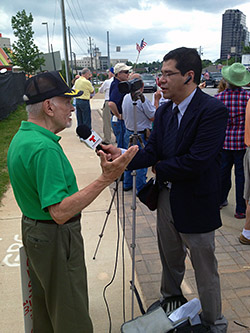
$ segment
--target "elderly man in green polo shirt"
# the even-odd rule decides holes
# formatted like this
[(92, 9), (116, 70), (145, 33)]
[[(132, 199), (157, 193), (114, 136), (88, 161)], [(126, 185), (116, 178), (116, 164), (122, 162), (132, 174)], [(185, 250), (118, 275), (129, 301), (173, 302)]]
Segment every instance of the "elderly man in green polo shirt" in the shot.
[(88, 300), (86, 270), (85, 266), (83, 242), (80, 225), (81, 211), (86, 207), (99, 195), (101, 191), (121, 175), (126, 167), (137, 151), (138, 147), (133, 147), (118, 159), (112, 162), (108, 161), (104, 153), (100, 152), (102, 174), (94, 181), (85, 188), (78, 190), (73, 170), (59, 143), (60, 137), (56, 134), (70, 126), (72, 121), (71, 114), (75, 110), (70, 101), (72, 97), (80, 96), (82, 92), (69, 88), (59, 72), (45, 72), (37, 75), (29, 79), (26, 84), (24, 99), (27, 105), (28, 121), (23, 121), (19, 130), (11, 142), (8, 153), (8, 166), (10, 178), (16, 200), (23, 214), (22, 221), (22, 239), (29, 262), (30, 275), (32, 287), (33, 326), (34, 332), (55, 333), (72, 333), (81, 332), (92, 333), (93, 329), (88, 310)]

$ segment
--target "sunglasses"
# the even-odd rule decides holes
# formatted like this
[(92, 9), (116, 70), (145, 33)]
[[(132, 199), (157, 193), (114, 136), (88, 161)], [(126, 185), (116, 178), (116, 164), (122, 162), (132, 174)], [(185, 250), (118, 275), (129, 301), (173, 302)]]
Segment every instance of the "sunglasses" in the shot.
[(120, 71), (120, 73), (128, 74), (130, 72), (127, 70), (123, 71)]

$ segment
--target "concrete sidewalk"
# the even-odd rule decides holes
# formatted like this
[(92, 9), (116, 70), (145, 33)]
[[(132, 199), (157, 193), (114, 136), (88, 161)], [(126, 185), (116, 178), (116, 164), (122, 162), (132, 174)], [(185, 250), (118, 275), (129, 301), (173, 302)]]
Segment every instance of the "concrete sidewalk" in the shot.
[[(111, 188), (106, 188), (96, 200), (83, 211), (82, 218), (82, 232), (84, 240), (86, 266), (87, 264), (90, 307), (90, 313), (94, 326), (94, 331), (100, 333), (107, 333), (109, 329), (109, 320), (103, 297), (103, 289), (112, 279), (114, 272), (118, 234), (116, 214), (116, 208), (113, 204), (95, 260), (93, 258), (106, 216), (106, 212), (110, 204), (113, 192)], [(19, 249), (22, 244), (20, 226), (21, 213), (15, 201), (11, 187), (4, 196), (0, 210), (0, 260), (1, 264), (0, 273), (0, 333), (7, 333), (11, 332), (18, 333), (24, 333), (21, 286), (19, 260)], [(119, 332), (123, 322), (123, 293), (125, 301), (125, 320), (131, 320), (131, 292), (129, 282), (131, 278), (131, 260), (126, 242), (124, 242), (125, 290), (123, 291), (123, 270), (121, 250), (122, 244), (122, 232), (120, 227), (120, 234), (118, 266), (114, 281), (107, 289), (106, 296), (112, 320), (112, 332)], [(101, 174), (101, 169), (99, 163), (99, 157), (83, 143), (81, 143), (75, 133), (76, 121), (74, 115), (72, 127), (60, 133), (62, 137), (61, 142), (63, 148), (71, 163), (76, 174), (79, 188), (86, 186)], [(138, 306), (135, 300), (134, 316), (139, 315)], [(97, 114), (94, 118), (100, 120), (98, 111), (92, 111)]]
[[(223, 227), (216, 231), (216, 251), (221, 279), (222, 292), (223, 312), (229, 321), (229, 333), (250, 332), (250, 330), (236, 325), (235, 321), (250, 327), (250, 247), (239, 244), (238, 237), (245, 221), (233, 218), (235, 201), (233, 188), (229, 198), (229, 205), (222, 210)], [(116, 249), (117, 234), (116, 207), (113, 205), (96, 258), (92, 259), (113, 193), (112, 186), (100, 195), (97, 200), (83, 211), (82, 224), (82, 231), (85, 243), (85, 255), (88, 273), (91, 318), (94, 322), (95, 332), (101, 333), (108, 332), (109, 327), (107, 314), (102, 295), (104, 286), (112, 279)], [(21, 214), (15, 202), (11, 189), (9, 188), (0, 208), (0, 259), (1, 263), (0, 278), (0, 331), (4, 333), (14, 332), (19, 333), (24, 332), (23, 323), (18, 251), (21, 244), (20, 235), (20, 220)], [(150, 211), (137, 199), (136, 220), (136, 273), (137, 279), (136, 284), (143, 299), (144, 307), (148, 306), (159, 297), (161, 267), (157, 245), (155, 223), (156, 225), (155, 212)], [(88, 184), (100, 174), (99, 157), (76, 138), (75, 129), (75, 116), (72, 128), (63, 131), (61, 143), (76, 173), (79, 189)], [(114, 283), (108, 289), (107, 294), (112, 320), (112, 332), (119, 332), (123, 322), (122, 309), (122, 272), (121, 255), (119, 255), (119, 262), (117, 276)], [(125, 236), (128, 246), (125, 246), (126, 280), (126, 305), (127, 313), (126, 320), (131, 319), (131, 293), (128, 282), (131, 278), (131, 259), (129, 254), (132, 235), (131, 225), (132, 221), (132, 192), (125, 192), (125, 207), (126, 227)], [(97, 94), (91, 101), (92, 111), (93, 129), (102, 136), (102, 115), (103, 95)], [(186, 263), (187, 269), (183, 285), (184, 294), (189, 300), (197, 296), (194, 274), (188, 257)], [(135, 316), (140, 314), (136, 305)]]

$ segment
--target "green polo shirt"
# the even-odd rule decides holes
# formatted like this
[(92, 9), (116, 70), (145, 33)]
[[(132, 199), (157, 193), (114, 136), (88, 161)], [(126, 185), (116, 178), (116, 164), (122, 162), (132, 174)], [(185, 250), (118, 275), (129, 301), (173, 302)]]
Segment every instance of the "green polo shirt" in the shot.
[(18, 131), (14, 137), (10, 145), (7, 159), (10, 178), (16, 200), (23, 214), (28, 217), (34, 219), (47, 220), (52, 218), (46, 208), (51, 205), (61, 202), (65, 198), (73, 194), (78, 191), (76, 180), (72, 167), (61, 147), (59, 143), (60, 137), (50, 131), (31, 122), (23, 121)]

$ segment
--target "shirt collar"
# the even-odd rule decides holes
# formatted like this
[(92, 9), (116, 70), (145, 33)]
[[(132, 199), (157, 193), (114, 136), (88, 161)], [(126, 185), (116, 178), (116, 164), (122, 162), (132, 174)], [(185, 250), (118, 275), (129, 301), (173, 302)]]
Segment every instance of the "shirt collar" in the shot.
[(27, 121), (22, 121), (21, 123), (20, 130), (28, 131), (30, 130), (34, 130), (44, 134), (45, 135), (51, 138), (53, 141), (58, 142), (61, 138), (61, 137), (55, 134), (49, 130), (45, 128), (31, 122)]
[(180, 112), (181, 116), (183, 116), (186, 110), (194, 95), (197, 89), (197, 88), (193, 90), (191, 94), (187, 97), (178, 105), (174, 103), (173, 104), (173, 110), (177, 105)]

